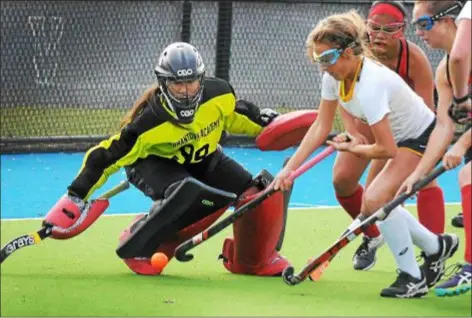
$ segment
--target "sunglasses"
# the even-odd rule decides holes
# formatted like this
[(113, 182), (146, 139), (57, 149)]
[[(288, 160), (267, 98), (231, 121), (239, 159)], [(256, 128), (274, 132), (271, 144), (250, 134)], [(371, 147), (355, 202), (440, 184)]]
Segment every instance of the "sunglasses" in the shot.
[(322, 66), (327, 66), (334, 65), (337, 61), (341, 55), (347, 48), (351, 48), (355, 47), (357, 43), (354, 41), (345, 47), (339, 48), (333, 48), (325, 51), (319, 55), (318, 56), (314, 50), (313, 51), (313, 56), (315, 63), (319, 64)]
[(459, 2), (451, 7), (433, 16), (430, 16), (426, 15), (419, 18), (415, 21), (412, 22), (416, 29), (421, 30), (428, 31), (432, 29), (436, 21), (440, 20), (444, 18), (451, 12), (459, 8), (462, 8), (462, 6)]
[(405, 24), (404, 22), (397, 22), (386, 24), (385, 25), (379, 24), (371, 20), (367, 20), (367, 28), (369, 32), (375, 33), (382, 32), (388, 34), (395, 34), (401, 31)]

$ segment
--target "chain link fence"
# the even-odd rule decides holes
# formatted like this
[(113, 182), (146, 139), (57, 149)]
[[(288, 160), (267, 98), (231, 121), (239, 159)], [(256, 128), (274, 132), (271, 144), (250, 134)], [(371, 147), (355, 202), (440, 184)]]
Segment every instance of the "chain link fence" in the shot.
[[(82, 151), (109, 135), (117, 132), (120, 119), (144, 90), (155, 82), (153, 70), (160, 51), (171, 42), (183, 40), (192, 43), (204, 57), (208, 75), (229, 79), (240, 98), (245, 98), (263, 107), (273, 107), (283, 112), (301, 109), (316, 108), (320, 98), (321, 77), (319, 71), (306, 58), (304, 45), (306, 37), (319, 20), (330, 14), (342, 12), (355, 8), (365, 17), (372, 1), (317, 1), (139, 1), (1, 1), (1, 140), (2, 152), (37, 151)], [(441, 52), (427, 49), (411, 27), (407, 28), (407, 36), (425, 50), (434, 69), (443, 56)], [(342, 127), (338, 118), (336, 128), (341, 131)], [(411, 5), (407, 3), (407, 9), (411, 14)]]

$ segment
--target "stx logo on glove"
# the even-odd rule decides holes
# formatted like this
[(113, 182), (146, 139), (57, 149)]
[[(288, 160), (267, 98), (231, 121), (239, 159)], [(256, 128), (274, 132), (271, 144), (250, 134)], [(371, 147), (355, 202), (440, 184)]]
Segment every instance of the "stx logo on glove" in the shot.
[(8, 244), (5, 248), (7, 255), (8, 255), (12, 253), (17, 249), (26, 246), (34, 245), (36, 243), (35, 238), (31, 235), (23, 235), (14, 240)]

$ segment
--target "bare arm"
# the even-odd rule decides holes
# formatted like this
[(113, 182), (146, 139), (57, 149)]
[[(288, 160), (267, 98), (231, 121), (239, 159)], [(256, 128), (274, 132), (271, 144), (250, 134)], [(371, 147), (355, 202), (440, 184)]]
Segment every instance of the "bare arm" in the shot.
[(375, 139), (375, 143), (370, 145), (365, 145), (357, 144), (349, 148), (348, 151), (354, 154), (364, 158), (375, 159), (386, 159), (395, 157), (398, 149), (395, 141), (393, 135), (388, 118), (387, 114), (383, 119), (378, 122), (370, 127)]
[(423, 176), (433, 169), (444, 154), (451, 142), (454, 134), (455, 126), (448, 114), (448, 109), (452, 100), (452, 89), (448, 84), (446, 78), (446, 61), (444, 58), (438, 66), (436, 74), (436, 85), (439, 97), (436, 124), (431, 134), (424, 154), (414, 173), (420, 176)]
[(463, 157), (467, 152), (471, 145), (472, 135), (470, 127), (459, 139), (446, 153), (443, 158), (443, 166), (447, 169), (453, 169), (458, 166), (463, 162)]
[(471, 19), (464, 18), (459, 21), (458, 28), (452, 49), (450, 55), (450, 62), (451, 80), (453, 88), (453, 93), (456, 98), (460, 98), (466, 96), (468, 93), (468, 79), (471, 69)]
[(341, 107), (340, 108), (340, 113), (345, 131), (352, 135), (355, 135), (357, 131), (356, 125), (354, 119), (355, 118)]
[(434, 112), (435, 111), (434, 98), (434, 83), (433, 72), (432, 67), (427, 57), (423, 51), (416, 44), (409, 42), (411, 49), (410, 62), (411, 68), (409, 72), (409, 75), (414, 84), (414, 89), (417, 94), (422, 97), (427, 106)]
[(300, 145), (295, 153), (288, 162), (285, 169), (290, 170), (295, 170), (319, 147), (325, 142), (332, 129), (338, 103), (338, 100), (326, 100), (322, 99), (320, 105), (317, 118), (307, 132)]
[(457, 140), (456, 144), (464, 150), (464, 152), (469, 148), (472, 146), (472, 128), (469, 128), (465, 133), (461, 135), (461, 137)]

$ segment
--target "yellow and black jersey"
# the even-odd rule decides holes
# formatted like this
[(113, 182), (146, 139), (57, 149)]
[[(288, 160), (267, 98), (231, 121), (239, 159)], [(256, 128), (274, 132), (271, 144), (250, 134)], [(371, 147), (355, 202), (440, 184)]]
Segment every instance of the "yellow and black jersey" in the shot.
[(87, 199), (97, 189), (104, 184), (108, 177), (123, 167), (131, 165), (137, 160), (153, 155), (174, 160), (181, 164), (190, 164), (199, 162), (215, 151), (224, 131), (251, 136), (257, 136), (262, 130), (262, 124), (250, 114), (242, 114), (236, 110), (236, 96), (229, 83), (221, 79), (206, 77), (203, 82), (204, 87), (201, 102), (196, 112), (193, 123), (187, 124), (178, 124), (173, 118), (172, 114), (161, 101), (159, 92), (157, 91), (132, 121), (123, 128), (120, 132), (101, 142), (96, 146), (88, 150), (83, 160), (82, 166), (76, 178), (68, 188), (70, 192), (82, 198)]

